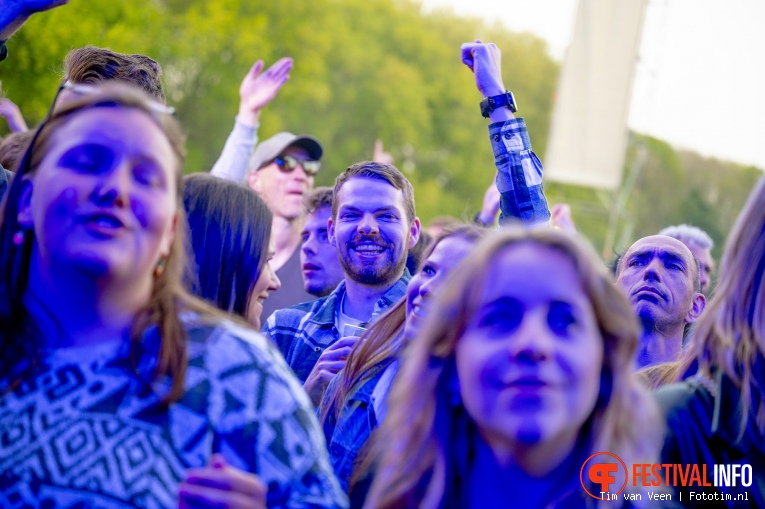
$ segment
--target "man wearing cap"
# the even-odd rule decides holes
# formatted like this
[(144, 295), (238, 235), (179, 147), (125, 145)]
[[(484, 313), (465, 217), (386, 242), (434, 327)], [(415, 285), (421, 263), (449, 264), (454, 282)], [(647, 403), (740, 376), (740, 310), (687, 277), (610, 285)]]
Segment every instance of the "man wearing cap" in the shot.
[[(304, 290), (300, 257), (301, 232), (304, 210), (304, 197), (313, 188), (314, 176), (319, 171), (322, 148), (318, 141), (310, 136), (281, 132), (265, 140), (256, 147), (250, 159), (248, 172), (244, 177), (245, 184), (265, 201), (273, 213), (272, 233), (275, 243), (276, 251), (271, 263), (282, 283), (281, 289), (272, 293), (264, 303), (263, 316), (268, 317), (275, 311), (316, 298)], [(232, 180), (238, 180), (230, 173), (225, 173), (216, 165), (211, 174)]]
[(281, 289), (272, 293), (264, 303), (263, 316), (268, 317), (275, 311), (300, 303), (315, 300), (315, 296), (305, 292), (300, 257), (301, 234), (304, 211), (304, 197), (313, 188), (314, 177), (319, 170), (323, 147), (313, 137), (282, 132), (275, 135), (257, 146), (251, 158), (250, 171), (246, 177), (246, 184), (265, 201), (273, 213), (272, 235), (277, 249), (271, 263), (282, 283)]

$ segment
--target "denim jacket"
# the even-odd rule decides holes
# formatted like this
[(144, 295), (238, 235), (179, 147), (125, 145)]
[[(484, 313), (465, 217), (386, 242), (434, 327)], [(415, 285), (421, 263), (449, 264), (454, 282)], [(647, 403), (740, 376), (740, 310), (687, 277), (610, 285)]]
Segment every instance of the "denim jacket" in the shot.
[[(387, 413), (387, 397), (391, 386), (399, 367), (398, 360), (372, 368), (372, 375), (348, 395), (337, 420), (330, 414), (322, 425), (330, 454), (330, 460), (343, 489), (347, 492), (351, 475), (360, 452), (374, 430), (378, 428)], [(325, 394), (331, 394), (339, 377), (335, 377)]]
[[(276, 344), (300, 381), (304, 383), (324, 350), (340, 339), (335, 320), (337, 307), (342, 301), (346, 286), (343, 280), (331, 294), (323, 298), (276, 311), (269, 317), (263, 330)], [(411, 276), (406, 269), (401, 278), (375, 303), (372, 321), (376, 319), (392, 305), (404, 297)]]

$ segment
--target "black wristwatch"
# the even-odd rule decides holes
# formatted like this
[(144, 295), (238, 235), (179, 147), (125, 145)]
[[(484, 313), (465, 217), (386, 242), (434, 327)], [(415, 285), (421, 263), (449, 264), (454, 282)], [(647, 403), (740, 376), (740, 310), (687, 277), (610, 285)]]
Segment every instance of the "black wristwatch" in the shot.
[(480, 103), (481, 113), (484, 118), (488, 118), (493, 111), (501, 107), (508, 107), (514, 114), (517, 110), (516, 103), (512, 92), (506, 91), (505, 93), (498, 95), (486, 98)]

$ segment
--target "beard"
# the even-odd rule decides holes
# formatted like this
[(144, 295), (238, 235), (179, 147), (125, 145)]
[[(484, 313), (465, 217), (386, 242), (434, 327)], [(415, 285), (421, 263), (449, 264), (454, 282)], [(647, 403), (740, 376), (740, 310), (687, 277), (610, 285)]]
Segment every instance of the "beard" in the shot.
[[(385, 242), (380, 236), (371, 237), (359, 236), (346, 243), (344, 249), (339, 252), (339, 258), (346, 276), (356, 283), (369, 286), (380, 286), (392, 284), (402, 276), (406, 264), (407, 250), (401, 249), (400, 253), (396, 253), (396, 246)], [(353, 260), (352, 249), (359, 244), (370, 242), (384, 248), (382, 256), (374, 260)]]

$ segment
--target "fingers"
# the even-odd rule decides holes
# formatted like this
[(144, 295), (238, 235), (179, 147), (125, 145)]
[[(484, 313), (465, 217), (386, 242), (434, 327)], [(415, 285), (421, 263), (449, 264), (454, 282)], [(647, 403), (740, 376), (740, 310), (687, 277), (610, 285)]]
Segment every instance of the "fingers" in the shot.
[(250, 77), (255, 78), (259, 75), (263, 68), (264, 64), (263, 60), (259, 59), (254, 64), (251, 69), (249, 73), (248, 73)]
[(461, 47), (461, 60), (467, 67), (473, 71), (473, 66), (474, 62), (473, 53), (475, 47), (475, 43), (464, 43)]
[(324, 361), (321, 365), (317, 365), (320, 375), (325, 372), (330, 374), (333, 376), (335, 375), (345, 367), (346, 363), (344, 360), (338, 360), (334, 361)]
[(249, 498), (265, 498), (267, 487), (256, 475), (230, 466), (218, 455), (217, 459), (213, 458), (211, 462), (214, 466), (187, 470), (187, 475), (184, 483), (190, 485), (198, 487), (204, 487), (241, 494)]
[(190, 509), (203, 508), (207, 509), (211, 508), (244, 509), (265, 508), (265, 495), (256, 498), (245, 494), (231, 491), (227, 491), (205, 486), (192, 484), (184, 482), (179, 485), (179, 506)]
[(351, 347), (355, 346), (359, 339), (359, 337), (355, 336), (347, 336), (341, 338), (331, 346), (326, 349), (328, 350), (332, 350), (347, 347)]
[(293, 59), (289, 57), (285, 57), (280, 59), (271, 66), (268, 70), (273, 76), (281, 76), (287, 74), (292, 70), (293, 66)]

